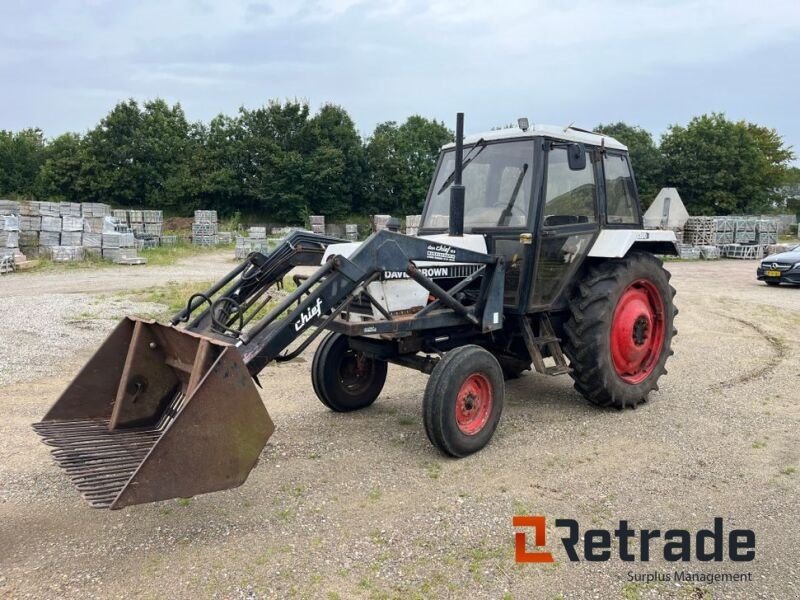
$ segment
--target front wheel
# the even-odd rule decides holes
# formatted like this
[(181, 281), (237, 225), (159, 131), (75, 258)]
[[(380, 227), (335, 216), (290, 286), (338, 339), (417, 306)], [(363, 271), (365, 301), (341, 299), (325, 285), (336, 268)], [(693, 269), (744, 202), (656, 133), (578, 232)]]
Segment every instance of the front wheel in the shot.
[(500, 420), (504, 398), (503, 371), (496, 358), (486, 350), (476, 345), (468, 345), (449, 350), (433, 370), (426, 387), (423, 403), (423, 413), (425, 429), (429, 440), (444, 453), (456, 457), (463, 457), (482, 449), (490, 440)]
[(564, 350), (569, 359), (576, 390), (594, 404), (618, 408), (633, 407), (646, 400), (649, 392), (657, 388), (658, 379), (666, 373), (665, 364), (670, 354), (672, 338), (677, 332), (672, 326), (677, 311), (673, 303), (675, 291), (669, 284), (670, 275), (663, 267), (661, 261), (649, 253), (634, 252), (622, 259), (607, 260), (592, 267), (576, 288), (576, 293), (570, 303), (571, 316), (564, 328), (566, 335)]
[(350, 348), (348, 337), (331, 331), (322, 341), (316, 351), (312, 363), (312, 383), (315, 393), (324, 405), (337, 412), (348, 412), (364, 408), (372, 404), (378, 397), (385, 383), (387, 372), (387, 363), (367, 356)]

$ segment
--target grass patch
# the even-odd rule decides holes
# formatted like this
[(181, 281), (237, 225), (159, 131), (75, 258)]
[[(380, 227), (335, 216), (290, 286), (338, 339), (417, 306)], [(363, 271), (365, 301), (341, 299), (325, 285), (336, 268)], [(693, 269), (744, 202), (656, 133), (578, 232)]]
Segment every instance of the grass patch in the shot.
[(796, 467), (792, 466), (789, 466), (781, 470), (781, 474), (789, 476), (793, 475), (796, 471)]
[(757, 440), (753, 442), (752, 447), (754, 449), (761, 449), (767, 446), (766, 441)]
[(160, 246), (156, 248), (144, 249), (138, 253), (147, 259), (147, 264), (159, 266), (171, 265), (182, 259), (190, 257), (217, 253), (221, 250), (229, 250), (233, 248), (233, 245), (215, 246), (197, 246), (184, 243), (180, 243), (174, 246)]
[(441, 466), (436, 463), (425, 463), (425, 469), (428, 477), (432, 479), (438, 479), (441, 472)]

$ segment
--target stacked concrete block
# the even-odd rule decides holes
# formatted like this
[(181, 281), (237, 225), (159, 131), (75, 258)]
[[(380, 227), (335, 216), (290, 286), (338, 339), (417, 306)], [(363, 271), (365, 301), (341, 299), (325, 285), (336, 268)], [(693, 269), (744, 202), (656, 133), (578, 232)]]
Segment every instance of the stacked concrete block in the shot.
[(266, 255), (269, 251), (269, 243), (266, 238), (236, 237), (235, 256), (238, 259), (243, 259), (253, 252), (259, 252)]
[(102, 203), (95, 203), (85, 202), (81, 204), (81, 216), (86, 219), (101, 218), (111, 215), (111, 210), (109, 205)]
[(60, 239), (60, 246), (82, 246), (82, 231), (62, 231)]
[(388, 223), (391, 218), (391, 215), (373, 215), (372, 220), (372, 225), (373, 231), (379, 231), (387, 228)]
[(62, 224), (61, 228), (62, 232), (82, 232), (84, 229), (84, 222), (82, 217), (68, 216), (63, 216), (61, 220)]
[(194, 221), (192, 225), (192, 241), (194, 245), (209, 246), (218, 245), (218, 226), (217, 211), (209, 210), (196, 210)]
[(348, 240), (353, 241), (358, 241), (358, 228), (357, 224), (345, 224), (345, 236)]
[(102, 233), (105, 221), (105, 217), (84, 217), (83, 222), (83, 232)]
[(19, 249), (19, 233), (20, 229), (19, 222), (19, 217), (15, 215), (0, 215), (0, 248), (3, 248), (4, 255), (10, 253), (8, 249)]
[(314, 216), (310, 216), (309, 218), (311, 229), (313, 233), (321, 234), (325, 235), (325, 216), (316, 215)]
[(756, 242), (760, 245), (765, 245), (776, 244), (778, 240), (779, 223), (778, 219), (760, 219), (756, 221)]
[(250, 227), (248, 230), (248, 237), (254, 239), (258, 239), (265, 240), (267, 236), (266, 231), (266, 227)]
[(717, 225), (713, 217), (690, 217), (686, 222), (684, 226), (684, 241), (688, 244), (693, 246), (708, 245), (713, 245), (715, 242), (716, 228)]
[(84, 260), (85, 257), (84, 248), (80, 246), (54, 246), (47, 250), (46, 255), (55, 262), (72, 262)]
[(55, 216), (43, 215), (41, 218), (41, 231), (46, 232), (55, 232), (60, 233), (62, 229), (62, 221), (60, 216)]
[(60, 216), (65, 217), (76, 217), (80, 218), (82, 216), (81, 211), (81, 207), (80, 203), (62, 202), (58, 203), (59, 211)]
[(102, 232), (88, 232), (84, 231), (82, 238), (83, 246), (89, 248), (102, 248)]
[(48, 248), (60, 245), (60, 241), (61, 231), (48, 231), (44, 230), (39, 233), (39, 244), (41, 248)]
[(411, 236), (416, 236), (418, 232), (421, 222), (421, 215), (406, 215), (406, 229), (405, 234)]
[(16, 201), (8, 199), (0, 199), (0, 215), (20, 215), (20, 203)]

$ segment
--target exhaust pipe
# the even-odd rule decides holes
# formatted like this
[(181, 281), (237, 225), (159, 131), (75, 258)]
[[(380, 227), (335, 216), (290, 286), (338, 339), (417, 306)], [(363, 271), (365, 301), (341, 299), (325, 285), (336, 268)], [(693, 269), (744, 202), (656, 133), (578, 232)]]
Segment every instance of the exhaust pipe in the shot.
[(462, 183), (463, 157), (463, 139), (464, 113), (460, 112), (457, 115), (455, 145), (455, 158), (454, 181), (450, 189), (449, 231), (449, 235), (453, 237), (463, 237), (464, 217), (465, 189)]

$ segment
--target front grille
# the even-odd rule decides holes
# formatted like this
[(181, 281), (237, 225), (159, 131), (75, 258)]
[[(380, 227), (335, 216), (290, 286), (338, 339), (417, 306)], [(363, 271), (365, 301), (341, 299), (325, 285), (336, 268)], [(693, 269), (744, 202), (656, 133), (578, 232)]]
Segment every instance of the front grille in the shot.
[(761, 264), (761, 268), (767, 270), (773, 270), (784, 271), (788, 270), (792, 268), (793, 264), (763, 262)]

